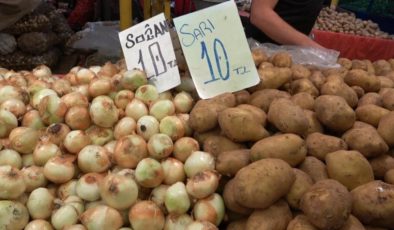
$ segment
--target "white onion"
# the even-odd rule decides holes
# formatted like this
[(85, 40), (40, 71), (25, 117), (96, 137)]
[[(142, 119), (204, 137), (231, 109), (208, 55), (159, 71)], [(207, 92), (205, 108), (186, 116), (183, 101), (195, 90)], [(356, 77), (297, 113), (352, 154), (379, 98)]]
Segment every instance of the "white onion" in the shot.
[(97, 96), (109, 94), (112, 90), (112, 84), (110, 78), (94, 78), (89, 84), (89, 93), (91, 97), (97, 97)]
[(187, 114), (180, 113), (176, 115), (182, 122), (185, 132), (184, 136), (185, 136), (189, 137), (193, 135), (194, 131), (190, 126), (189, 124), (190, 116), (191, 115)]
[(123, 227), (118, 230), (134, 230), (128, 227)]
[(80, 197), (76, 196), (69, 196), (64, 200), (64, 204), (67, 205), (72, 205), (77, 211), (78, 215), (80, 215), (85, 211), (85, 207), (84, 202)]
[(164, 174), (163, 169), (161, 165), (157, 160), (150, 158), (146, 158), (142, 160), (138, 163), (138, 164), (135, 171), (135, 176), (137, 181), (141, 186), (149, 188), (153, 188), (161, 184), (164, 179)]
[(57, 93), (53, 90), (48, 88), (44, 88), (35, 93), (34, 94), (30, 102), (32, 106), (37, 110), (40, 103), (43, 98), (50, 95), (54, 95), (57, 96)]
[(22, 167), (28, 167), (34, 165), (33, 154), (24, 154), (22, 157)]
[(96, 173), (89, 173), (84, 175), (78, 180), (78, 181), (76, 185), (76, 192), (78, 196), (85, 200), (90, 201), (96, 201), (100, 199), (100, 194), (99, 185), (103, 179), (103, 175)]
[(78, 84), (82, 85), (85, 84), (89, 84), (94, 77), (95, 77), (95, 73), (92, 71), (88, 69), (84, 68), (80, 68), (76, 73), (76, 76)]
[(62, 229), (66, 226), (76, 224), (78, 221), (78, 213), (76, 209), (71, 205), (65, 205), (56, 210), (55, 210), (51, 217), (51, 222), (54, 228), (58, 230)]
[(134, 70), (125, 71), (122, 75), (121, 80), (121, 84), (123, 88), (128, 89), (132, 91), (136, 90), (139, 87), (148, 83), (146, 74), (142, 71), (137, 69), (132, 69)]
[(9, 165), (15, 168), (20, 169), (22, 168), (22, 159), (19, 153), (11, 149), (5, 149), (0, 151), (0, 166), (5, 165)]
[(90, 70), (96, 74), (97, 75), (101, 69), (103, 67), (99, 66), (90, 66), (89, 69)]
[(148, 115), (148, 109), (146, 105), (140, 100), (134, 98), (130, 103), (128, 103), (125, 109), (126, 116), (130, 117), (137, 121), (142, 117)]
[(119, 72), (119, 71), (118, 67), (114, 64), (110, 62), (106, 62), (101, 68), (100, 66), (99, 76), (104, 76), (111, 77), (117, 73)]
[(159, 128), (160, 132), (166, 134), (171, 137), (172, 140), (175, 141), (185, 135), (185, 128), (184, 128), (182, 120), (181, 120), (176, 116), (165, 116), (160, 122)]
[(40, 65), (38, 66), (32, 70), (32, 74), (38, 78), (41, 79), (46, 79), (51, 77), (52, 75), (51, 69), (48, 66), (44, 65)]
[(165, 209), (164, 201), (165, 199), (165, 195), (169, 186), (170, 185), (166, 185), (162, 184), (153, 189), (150, 196), (151, 197), (150, 199), (154, 202), (164, 211)]
[(74, 177), (75, 171), (75, 167), (73, 163), (74, 159), (75, 161), (75, 156), (69, 155), (63, 155), (59, 156), (56, 156), (48, 160), (44, 167), (44, 174), (47, 179), (52, 182), (57, 184), (61, 184), (69, 181)]
[(147, 141), (155, 134), (159, 133), (159, 123), (155, 117), (151, 116), (142, 116), (137, 122), (137, 129), (136, 127), (137, 134), (141, 136)]
[(100, 187), (100, 194), (103, 200), (109, 206), (115, 208), (119, 210), (123, 210), (128, 208), (132, 206), (136, 201), (138, 196), (138, 186), (132, 178), (118, 174), (108, 174), (103, 180)]
[(54, 198), (48, 190), (49, 189), (43, 188), (38, 188), (34, 190), (33, 190), (29, 196), (29, 198), (27, 202), (27, 207), (31, 217), (34, 219), (45, 219), (51, 216), (53, 205)]
[(12, 98), (14, 99), (10, 99), (3, 102), (0, 107), (0, 110), (5, 110), (10, 112), (14, 114), (16, 118), (19, 118), (23, 116), (26, 112), (26, 108), (25, 104), (21, 100)]
[(225, 213), (225, 209), (224, 202), (221, 196), (220, 195), (216, 193), (206, 198), (199, 200), (194, 206), (193, 211), (193, 215), (196, 220), (205, 221), (211, 222), (211, 223), (216, 225), (217, 226), (220, 224), (223, 219)]
[(25, 230), (53, 230), (53, 229), (52, 225), (48, 222), (44, 220), (38, 219), (36, 220), (34, 220), (28, 223), (24, 229)]
[(80, 224), (75, 224), (77, 225), (72, 225), (66, 226), (61, 230), (88, 230), (85, 228), (86, 227)]
[(194, 101), (192, 97), (189, 93), (185, 92), (180, 92), (175, 96), (173, 101), (175, 106), (176, 112), (179, 113), (189, 113), (191, 110), (193, 106), (193, 101)]
[(60, 199), (64, 200), (68, 197), (77, 195), (76, 192), (76, 188), (77, 180), (71, 180), (59, 186), (58, 190), (57, 191), (57, 195)]
[(102, 146), (113, 140), (114, 140), (114, 136), (113, 131), (111, 128), (104, 128), (94, 125), (90, 127), (84, 132), (90, 137), (93, 145), (98, 145)]
[(64, 120), (65, 115), (67, 111), (67, 106), (61, 100), (57, 95), (49, 95), (44, 97), (43, 97), (38, 105), (38, 110), (41, 117), (44, 123), (48, 125), (55, 123), (62, 123)]
[(214, 193), (218, 187), (219, 183), (219, 176), (216, 172), (208, 170), (200, 172), (196, 174), (187, 182), (186, 187), (188, 193), (195, 198), (200, 199), (204, 198)]
[(8, 137), (12, 130), (16, 128), (18, 125), (18, 121), (16, 116), (12, 113), (6, 110), (0, 109), (0, 138), (3, 138)]
[(61, 99), (66, 105), (69, 108), (76, 106), (88, 107), (89, 103), (88, 99), (86, 96), (79, 92), (71, 92), (71, 93), (64, 95)]
[(134, 97), (134, 93), (132, 91), (128, 90), (122, 90), (118, 92), (117, 92), (114, 99), (114, 102), (117, 107), (121, 109), (126, 109), (127, 105), (132, 101)]
[(21, 172), (23, 175), (24, 181), (26, 185), (26, 191), (29, 192), (30, 192), (40, 187), (44, 187), (47, 183), (47, 180), (43, 172), (43, 168), (38, 166), (32, 165), (33, 166), (25, 167), (21, 170)]
[(182, 162), (174, 158), (168, 158), (161, 162), (164, 174), (164, 180), (163, 182), (168, 185), (171, 185), (177, 182), (181, 182), (185, 180), (185, 177), (184, 166)]
[(186, 175), (190, 178), (197, 174), (199, 172), (201, 172), (205, 170), (214, 170), (215, 168), (215, 160), (212, 154), (206, 152), (200, 151), (194, 151), (188, 158), (185, 162), (184, 167)]
[(7, 79), (7, 83), (10, 85), (12, 85), (18, 87), (26, 87), (28, 84), (26, 79), (20, 74), (15, 74), (11, 76)]
[(96, 145), (87, 145), (79, 152), (78, 157), (78, 165), (81, 170), (85, 173), (94, 172), (100, 173), (105, 171), (109, 168), (111, 164), (107, 151), (104, 147)]
[(107, 151), (109, 158), (112, 164), (114, 164), (115, 163), (114, 156), (115, 149), (117, 142), (116, 140), (109, 142), (103, 146)]
[(185, 162), (187, 159), (193, 152), (198, 151), (199, 151), (199, 143), (194, 139), (190, 137), (183, 137), (179, 139), (174, 143), (174, 148), (173, 153), (174, 157), (182, 162)]
[(66, 135), (66, 136), (63, 143), (68, 152), (75, 154), (77, 154), (86, 146), (90, 144), (91, 144), (91, 140), (87, 134), (84, 131), (80, 130), (74, 130), (70, 132)]
[(170, 214), (168, 215), (167, 215), (165, 224), (164, 229), (165, 230), (182, 230), (186, 229), (187, 225), (188, 225), (193, 222), (193, 220), (189, 215), (185, 214), (179, 215), (174, 215)]
[(128, 135), (119, 139), (115, 147), (114, 158), (114, 162), (121, 167), (128, 168), (135, 168), (139, 162), (143, 159), (148, 156), (147, 148), (145, 140), (141, 137), (137, 135)]
[(30, 110), (32, 111), (28, 111), (23, 117), (22, 122), (22, 126), (27, 127), (29, 127), (37, 130), (45, 127), (45, 125), (42, 120), (37, 110)]
[(138, 88), (135, 93), (135, 97), (143, 102), (148, 106), (158, 99), (159, 95), (157, 90), (155, 86), (151, 85), (143, 85), (139, 87)]
[(116, 73), (118, 74), (113, 75), (111, 79), (111, 82), (113, 86), (115, 91), (119, 91), (124, 89), (122, 85), (121, 84), (122, 75), (120, 73)]
[[(38, 92), (43, 89), (48, 89), (50, 88), (50, 84), (48, 82), (41, 80), (36, 79), (32, 79), (28, 81), (28, 85), (27, 90), (30, 96), (33, 96)], [(30, 104), (32, 105), (31, 101)]]
[(168, 157), (173, 151), (173, 143), (171, 139), (168, 135), (159, 133), (152, 135), (149, 140), (147, 146), (149, 154), (152, 157), (159, 160)]
[(22, 174), (18, 169), (8, 165), (3, 165), (5, 166), (0, 166), (0, 199), (15, 199), (22, 195), (25, 191), (26, 189), (26, 185), (23, 179), (23, 175)]
[(67, 95), (65, 94), (71, 93), (72, 89), (71, 87), (71, 83), (68, 81), (64, 79), (57, 79), (52, 85), (52, 89), (60, 96)]
[(17, 87), (16, 87), (9, 85), (1, 86), (0, 84), (0, 104), (9, 99), (17, 99), (21, 100), (26, 103), (28, 100), (29, 102), (29, 96), (27, 92)]
[(218, 228), (213, 224), (207, 221), (194, 221), (188, 225), (187, 226), (185, 230), (218, 230)]
[(25, 206), (18, 202), (11, 201), (7, 200), (0, 200), (0, 228), (2, 229), (9, 230), (7, 229), (14, 230), (22, 230), (27, 224), (29, 220), (29, 215), (28, 211)]
[(165, 205), (169, 213), (174, 214), (180, 215), (186, 213), (189, 209), (191, 204), (190, 199), (187, 193), (185, 185), (181, 182), (177, 182), (169, 187), (165, 195)]
[(86, 203), (85, 207), (86, 209), (86, 210), (97, 207), (101, 205), (106, 205), (104, 201), (102, 200), (98, 200), (100, 201), (95, 201)]
[(159, 121), (161, 121), (164, 117), (172, 115), (176, 114), (175, 113), (175, 108), (174, 103), (170, 100), (159, 100), (151, 104), (149, 111), (149, 115), (153, 116)]
[(33, 160), (35, 165), (40, 166), (44, 166), (49, 159), (53, 157), (62, 155), (62, 153), (60, 149), (57, 145), (50, 142), (48, 138), (43, 138), (42, 140), (38, 142), (33, 153)]
[(137, 126), (136, 122), (133, 118), (129, 117), (123, 117), (115, 126), (114, 131), (114, 135), (115, 139), (120, 139), (120, 138), (128, 135), (135, 134), (136, 126)]
[(81, 106), (74, 106), (69, 108), (65, 116), (65, 122), (71, 129), (76, 130), (85, 130), (90, 127), (91, 123), (90, 114), (88, 108)]
[(93, 122), (97, 125), (101, 127), (108, 128), (112, 127), (118, 120), (119, 116), (119, 113), (113, 101), (110, 97), (106, 96), (99, 96), (95, 98), (94, 98), (90, 106), (90, 115)]
[(84, 226), (88, 229), (118, 230), (119, 228), (123, 226), (123, 223), (122, 218), (120, 214), (117, 210), (107, 206), (101, 205), (96, 207), (89, 209), (82, 214), (80, 218), (81, 221)]
[(91, 99), (89, 92), (89, 85), (87, 84), (82, 84), (84, 85), (79, 85), (72, 87), (72, 91), (75, 92), (81, 93), (83, 95), (89, 100)]
[(173, 96), (171, 92), (172, 91), (165, 91), (161, 93), (159, 93), (159, 97), (158, 100), (171, 100), (171, 101), (173, 100)]
[(165, 221), (164, 216), (161, 210), (160, 209), (154, 202), (150, 201), (142, 201), (137, 203), (130, 209), (129, 216), (129, 220), (133, 229), (136, 230), (143, 230), (147, 229), (156, 230), (160, 230), (164, 228)]
[(66, 125), (62, 123), (56, 123), (58, 124), (53, 124), (49, 126), (46, 130), (46, 134), (48, 137), (50, 142), (51, 142), (59, 146), (61, 146), (67, 134), (71, 131), (69, 127)]

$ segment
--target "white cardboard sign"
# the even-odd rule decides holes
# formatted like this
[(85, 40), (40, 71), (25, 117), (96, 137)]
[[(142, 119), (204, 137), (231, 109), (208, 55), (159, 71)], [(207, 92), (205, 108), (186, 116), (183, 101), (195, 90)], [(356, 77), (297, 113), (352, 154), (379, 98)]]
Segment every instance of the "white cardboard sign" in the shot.
[(180, 76), (176, 61), (174, 50), (169, 31), (169, 27), (166, 21), (164, 14), (162, 13), (125, 30), (119, 33), (119, 37), (128, 70), (138, 68), (143, 70), (147, 73), (148, 79), (151, 84), (155, 85), (159, 92), (163, 92), (172, 88), (180, 84)]
[(174, 19), (175, 25), (179, 38), (190, 72), (199, 95), (203, 99), (213, 97), (222, 93), (238, 91), (255, 85), (260, 81), (241, 22), (236, 5), (233, 1), (229, 1), (180, 17)]

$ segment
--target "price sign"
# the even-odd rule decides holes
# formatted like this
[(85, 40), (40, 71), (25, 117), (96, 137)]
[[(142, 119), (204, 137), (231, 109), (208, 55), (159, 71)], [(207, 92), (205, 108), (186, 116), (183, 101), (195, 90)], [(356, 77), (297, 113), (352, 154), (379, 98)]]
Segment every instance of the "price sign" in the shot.
[(162, 92), (170, 89), (180, 84), (180, 77), (172, 42), (169, 31), (169, 27), (166, 21), (163, 13), (149, 19), (119, 33), (119, 37), (128, 69), (138, 68), (143, 70), (147, 73), (148, 79), (151, 84), (155, 85), (159, 92)]
[(257, 84), (260, 80), (243, 29), (238, 13), (236, 5), (233, 1), (229, 1), (180, 17), (174, 19), (175, 25), (184, 54), (195, 85), (201, 98), (210, 98), (225, 92), (235, 92)]

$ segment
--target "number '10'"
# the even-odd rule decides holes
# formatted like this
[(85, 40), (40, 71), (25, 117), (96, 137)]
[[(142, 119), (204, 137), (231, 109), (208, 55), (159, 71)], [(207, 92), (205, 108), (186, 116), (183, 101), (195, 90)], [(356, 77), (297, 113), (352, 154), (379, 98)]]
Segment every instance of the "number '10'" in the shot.
[[(221, 79), (224, 80), (228, 80), (230, 75), (228, 58), (226, 50), (223, 44), (220, 40), (216, 38), (213, 43), (213, 47), (217, 71), (219, 73), (220, 77), (220, 78), (216, 77), (213, 68), (212, 63), (210, 57), (208, 53), (207, 47), (204, 40), (201, 43), (201, 47), (202, 51), (201, 58), (202, 59), (206, 58), (210, 73), (212, 79), (203, 83), (205, 84), (216, 81)], [(221, 64), (220, 62), (223, 60), (222, 56), (223, 57), (226, 65), (226, 70), (224, 76), (223, 74)], [(221, 56), (219, 55), (218, 51), (219, 47), (223, 55)]]

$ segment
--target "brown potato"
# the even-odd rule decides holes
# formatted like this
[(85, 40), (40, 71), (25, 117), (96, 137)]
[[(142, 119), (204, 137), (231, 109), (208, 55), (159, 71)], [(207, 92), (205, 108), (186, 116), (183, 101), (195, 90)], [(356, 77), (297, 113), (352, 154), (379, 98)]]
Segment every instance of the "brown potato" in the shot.
[(265, 112), (261, 109), (255, 106), (247, 104), (241, 104), (236, 107), (239, 108), (240, 108), (245, 110), (249, 112), (254, 116), (258, 123), (264, 126), (264, 127), (266, 126), (266, 122), (267, 116)]
[(246, 230), (257, 230), (255, 229), (264, 230), (281, 230), (285, 229), (292, 218), (292, 214), (288, 205), (285, 201), (281, 200), (268, 208), (263, 210), (256, 209), (250, 216), (247, 221)]
[(383, 107), (382, 97), (377, 93), (371, 92), (366, 94), (359, 100), (358, 105), (359, 107), (364, 105), (371, 104), (372, 104)]
[(235, 175), (240, 169), (246, 166), (250, 163), (250, 150), (248, 149), (238, 149), (240, 150), (225, 151), (220, 153), (217, 158), (216, 161), (216, 170), (222, 175), (230, 176), (231, 177)]
[(233, 221), (228, 224), (226, 230), (244, 230), (246, 229), (247, 219), (240, 219), (242, 220)]
[(385, 89), (387, 90), (383, 91), (382, 92), (382, 99), (383, 107), (384, 107), (389, 110), (393, 111), (394, 109), (394, 89), (390, 88)]
[(347, 150), (348, 146), (345, 141), (337, 137), (323, 134), (321, 133), (311, 133), (306, 139), (306, 144), (308, 152), (308, 155), (318, 158), (320, 160), (324, 161), (327, 154), (333, 152), (340, 150)]
[(260, 108), (264, 111), (267, 112), (273, 100), (277, 99), (278, 98), (290, 98), (290, 94), (286, 92), (277, 90), (275, 89), (263, 89), (265, 90), (260, 90), (255, 92), (251, 95), (250, 102), (250, 104)]
[(371, 166), (367, 160), (360, 152), (356, 151), (349, 151), (341, 150), (339, 151), (333, 152), (326, 155), (326, 159), (327, 171), (330, 179), (334, 179), (343, 184), (348, 190), (352, 190), (358, 186), (369, 182), (374, 180), (373, 170)]
[(326, 76), (334, 75), (338, 75), (342, 77), (343, 78), (348, 72), (348, 70), (346, 68), (342, 67), (338, 68), (327, 69), (323, 70), (323, 74)]
[(298, 93), (305, 92), (310, 94), (315, 97), (319, 95), (319, 91), (310, 80), (306, 78), (302, 78), (291, 82), (290, 86), (291, 90), (290, 88), (292, 94), (296, 94)]
[(196, 104), (190, 113), (189, 122), (190, 127), (194, 130), (201, 133), (206, 132), (216, 127), (218, 123), (218, 113), (226, 108), (227, 107), (223, 104), (216, 103), (211, 100), (201, 100), (196, 103)]
[(366, 71), (355, 69), (357, 70), (350, 70), (346, 75), (344, 79), (346, 83), (350, 86), (359, 86), (365, 90), (365, 92), (378, 92), (380, 89), (380, 83), (379, 79), (372, 75), (369, 75)]
[(263, 62), (267, 61), (268, 60), (268, 56), (266, 54), (263, 50), (264, 49), (259, 48), (256, 48), (252, 49), (252, 57), (254, 61), (256, 66), (258, 66)]
[(297, 135), (293, 134), (281, 134), (262, 139), (254, 144), (251, 149), (250, 156), (251, 161), (257, 161), (261, 159), (270, 158), (276, 158), (281, 159), (285, 161), (289, 164), (294, 167), (303, 162), (306, 156), (307, 152), (305, 142), (302, 138)]
[(394, 146), (394, 112), (391, 112), (387, 114), (381, 117), (381, 118), (378, 125), (378, 129), (377, 130), (380, 135), (385, 141), (389, 146)]
[(371, 61), (366, 59), (367, 60), (363, 60), (366, 64), (367, 70), (366, 70), (368, 74), (375, 75), (375, 70)]
[(293, 102), (295, 104), (301, 107), (302, 109), (313, 110), (314, 104), (314, 97), (310, 94), (305, 92), (301, 92), (292, 96), (291, 99)]
[(234, 93), (236, 99), (236, 103), (237, 105), (242, 104), (248, 104), (250, 100), (250, 93), (246, 90), (242, 90)]
[(295, 80), (301, 79), (304, 78), (309, 78), (311, 75), (312, 74), (310, 70), (304, 66), (303, 65), (295, 64), (291, 66), (292, 75), (292, 79)]
[(361, 87), (357, 86), (352, 86), (351, 88), (356, 92), (357, 96), (359, 99), (363, 97), (365, 94), (364, 88), (363, 90)]
[(236, 201), (246, 207), (263, 209), (267, 208), (276, 202), (289, 191), (295, 179), (295, 176), (289, 164), (282, 160), (278, 159), (263, 159), (250, 164), (239, 171), (238, 172), (235, 177), (235, 187), (234, 192)]
[(310, 176), (301, 170), (294, 168), (293, 167), (293, 171), (296, 177), (296, 178), (289, 192), (286, 196), (286, 200), (290, 206), (294, 209), (299, 209), (300, 205), (300, 201), (302, 197), (309, 189), (313, 184), (313, 181)]
[(236, 213), (247, 215), (249, 215), (253, 210), (249, 208), (244, 207), (244, 206), (236, 201), (235, 193), (233, 192), (238, 188), (234, 187), (236, 186), (235, 180), (233, 179), (231, 180), (229, 180), (225, 186), (223, 192), (223, 198), (226, 208)]
[(376, 157), (385, 153), (389, 150), (388, 146), (385, 142), (383, 138), (382, 138), (374, 127), (366, 123), (360, 122), (356, 122), (354, 127), (346, 132), (341, 138), (348, 144), (349, 149), (356, 150), (363, 154), (364, 156), (368, 158), (372, 157)]
[(326, 82), (326, 79), (324, 75), (321, 71), (317, 70), (315, 70), (315, 72), (314, 70), (309, 78), (310, 81), (314, 84), (317, 89), (320, 89), (322, 85)]
[(384, 75), (391, 71), (391, 66), (389, 62), (385, 60), (378, 60), (373, 63), (373, 66), (375, 70), (375, 74), (378, 75)]
[(391, 169), (387, 171), (384, 177), (384, 181), (387, 183), (394, 185), (394, 169)]
[(228, 108), (219, 113), (218, 122), (224, 134), (230, 139), (236, 142), (253, 141), (257, 141), (270, 135), (269, 134), (255, 116), (247, 110), (239, 108)]
[(378, 78), (380, 82), (381, 88), (393, 88), (394, 86), (394, 84), (393, 79), (392, 81), (389, 77), (381, 76), (376, 77)]
[(258, 72), (260, 79), (260, 80), (259, 84), (251, 88), (253, 92), (254, 91), (265, 89), (277, 89), (279, 88), (291, 80), (291, 72), (289, 68), (267, 67), (265, 68), (260, 70), (259, 68)]
[(390, 230), (386, 228), (373, 227), (369, 226), (365, 226), (365, 229), (368, 230)]
[(272, 124), (282, 132), (285, 133), (293, 133), (301, 135), (305, 134), (308, 129), (308, 121), (301, 107), (294, 104), (291, 100), (283, 98), (275, 100), (272, 102), (268, 112), (268, 121)]
[(226, 107), (233, 107), (237, 105), (236, 100), (236, 98), (234, 94), (230, 93), (224, 93), (209, 99), (213, 102), (218, 104), (223, 105)]
[(393, 69), (394, 71), (394, 58), (392, 58), (387, 61), (390, 63), (392, 71)]
[(305, 214), (310, 222), (317, 227), (324, 230), (337, 229), (343, 226), (347, 220), (349, 218), (352, 206), (352, 198), (350, 194), (344, 186), (335, 180), (327, 179), (318, 182), (311, 187), (304, 195), (301, 200), (300, 205), (301, 209)]
[(367, 63), (361, 60), (360, 60), (354, 59), (356, 60), (352, 60), (352, 69), (359, 69), (367, 71)]
[(373, 181), (366, 184), (360, 186), (351, 191), (353, 199), (353, 207), (352, 211), (353, 215), (357, 217), (363, 224), (386, 228), (392, 228), (394, 225), (394, 185), (388, 184), (381, 181)]
[(299, 167), (299, 169), (303, 171), (309, 175), (312, 179), (315, 182), (319, 182), (317, 181), (328, 179), (328, 176), (326, 166), (323, 162), (316, 158), (309, 155)]
[(355, 112), (356, 112), (357, 120), (367, 123), (376, 127), (378, 127), (379, 122), (381, 118), (389, 113), (390, 111), (384, 108), (377, 106), (373, 104), (368, 104), (357, 108)]
[(352, 61), (346, 58), (339, 58), (338, 61), (339, 64), (343, 67), (349, 70), (352, 68)]
[(221, 132), (220, 128), (216, 128), (216, 129), (211, 130), (207, 132), (201, 132), (203, 133), (195, 132), (194, 133), (193, 138), (198, 141), (199, 145), (202, 146), (207, 138), (211, 136), (216, 136), (221, 134)]
[(375, 176), (375, 178), (383, 179), (387, 171), (391, 170), (389, 169), (394, 169), (394, 159), (392, 156), (385, 154), (376, 158), (371, 159), (370, 162), (371, 165)]
[(350, 87), (344, 83), (343, 79), (331, 79), (333, 80), (328, 80), (321, 88), (321, 95), (335, 95), (344, 98), (350, 107), (354, 107), (357, 105), (358, 101), (358, 97), (355, 91)]
[(271, 63), (267, 61), (266, 62), (262, 62), (259, 66), (258, 68), (259, 70), (269, 67), (273, 67), (275, 66)]
[(227, 138), (223, 136), (218, 135), (214, 136), (215, 135), (211, 136), (210, 136), (204, 141), (203, 150), (210, 153), (214, 156), (216, 157), (222, 152), (240, 149), (242, 149), (246, 147), (242, 144), (236, 143)]
[(279, 52), (270, 57), (270, 60), (273, 65), (277, 67), (291, 67), (292, 65), (292, 60), (291, 55), (285, 52)]
[(308, 129), (305, 135), (307, 136), (308, 135), (312, 133), (319, 132), (319, 133), (323, 133), (324, 130), (323, 127), (317, 118), (315, 112), (308, 110), (303, 110), (306, 117), (308, 121)]
[(317, 228), (310, 223), (305, 215), (298, 215), (291, 221), (290, 221), (289, 225), (288, 225), (286, 230), (318, 230), (318, 228)]
[(325, 95), (318, 97), (315, 101), (314, 109), (316, 113), (317, 117), (321, 123), (330, 129), (336, 132), (343, 132), (351, 128), (355, 121), (355, 113), (352, 109), (342, 97), (331, 95)]
[(350, 216), (344, 225), (338, 230), (365, 230), (364, 226), (362, 224), (357, 218), (352, 215), (350, 215)]

